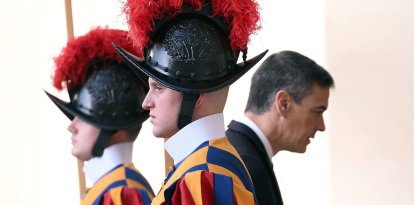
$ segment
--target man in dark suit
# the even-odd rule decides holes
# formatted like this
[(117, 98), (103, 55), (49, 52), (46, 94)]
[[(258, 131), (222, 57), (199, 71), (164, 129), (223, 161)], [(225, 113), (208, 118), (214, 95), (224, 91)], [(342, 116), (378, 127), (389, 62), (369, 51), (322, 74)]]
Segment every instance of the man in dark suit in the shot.
[(323, 112), (328, 108), (329, 91), (334, 85), (334, 80), (326, 70), (307, 57), (292, 51), (284, 51), (273, 54), (266, 59), (253, 75), (251, 82), (251, 86), (248, 100), (243, 118), (237, 121), (231, 121), (226, 132), (231, 144), (235, 147), (245, 163), (252, 179), (259, 204), (267, 205), (272, 204), (278, 205), (283, 203), (278, 184), (273, 170), (272, 157), (282, 150), (301, 153), (306, 152), (306, 147), (317, 131), (325, 131)]

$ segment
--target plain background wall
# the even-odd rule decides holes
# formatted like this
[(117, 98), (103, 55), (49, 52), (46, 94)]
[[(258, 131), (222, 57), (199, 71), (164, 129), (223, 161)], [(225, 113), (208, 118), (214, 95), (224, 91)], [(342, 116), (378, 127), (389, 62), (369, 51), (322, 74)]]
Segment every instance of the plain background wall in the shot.
[[(305, 0), (258, 0), (262, 8), (263, 29), (253, 37), (249, 49), (248, 58), (252, 57), (266, 49), (271, 53), (286, 49), (298, 51), (312, 58), (331, 72), (336, 81), (336, 88), (331, 93), (330, 107), (326, 115), (327, 131), (316, 135), (305, 154), (282, 152), (273, 158), (274, 167), (286, 205), (307, 204), (321, 205), (334, 204), (396, 204), (409, 205), (414, 204), (413, 132), (409, 124), (413, 119), (413, 74), (411, 60), (413, 56), (414, 13), (410, 12), (414, 4), (404, 0), (357, 1)], [(66, 100), (66, 94), (56, 92), (49, 83), (53, 65), (52, 57), (57, 55), (66, 42), (66, 33), (64, 1), (48, 0), (32, 1), (26, 0), (0, 1), (0, 73), (0, 125), (1, 135), (0, 156), (0, 197), (5, 204), (78, 204), (78, 182), (75, 159), (70, 155), (70, 135), (66, 128), (69, 122), (44, 94), (42, 88)], [(110, 0), (73, 0), (75, 35), (82, 35), (95, 25), (108, 25), (112, 28), (126, 28), (119, 13), (119, 2)], [(162, 141), (152, 136), (150, 123), (146, 122), (135, 146), (134, 160), (139, 170), (148, 178), (156, 193), (164, 177)], [(254, 68), (232, 86), (225, 112), (226, 124), (243, 113)]]
[(327, 0), (327, 64), (335, 78), (337, 87), (332, 94), (330, 114), (331, 134), (330, 154), (331, 170), (331, 204), (340, 205), (350, 204), (357, 205), (375, 204), (380, 205), (394, 204), (405, 205), (414, 204), (414, 134), (413, 128), (414, 116), (414, 82), (413, 78), (414, 74), (414, 2), (403, 0), (390, 1), (384, 0), (373, 0), (359, 1), (355, 0), (341, 1)]

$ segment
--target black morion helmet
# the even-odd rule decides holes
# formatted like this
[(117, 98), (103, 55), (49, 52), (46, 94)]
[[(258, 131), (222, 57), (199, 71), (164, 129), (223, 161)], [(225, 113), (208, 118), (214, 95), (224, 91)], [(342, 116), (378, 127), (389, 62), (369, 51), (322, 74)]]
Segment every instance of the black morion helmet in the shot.
[[(65, 82), (70, 98), (70, 102), (65, 102), (47, 92), (48, 96), (69, 119), (76, 117), (92, 125), (101, 129), (100, 133), (92, 151), (92, 156), (102, 156), (104, 150), (108, 145), (109, 140), (114, 132), (120, 130), (126, 130), (141, 127), (141, 125), (148, 117), (148, 111), (143, 110), (141, 106), (146, 94), (148, 87), (147, 82), (142, 78), (137, 78), (125, 64), (120, 60), (112, 59), (111, 55), (118, 56), (110, 44), (114, 41), (126, 44), (126, 32), (120, 30), (100, 29), (96, 29), (82, 37), (84, 38), (73, 39), (63, 51), (67, 51), (71, 48), (77, 47), (73, 52), (61, 52), (67, 54), (64, 56), (59, 56), (55, 61), (57, 67), (55, 73), (54, 80), (60, 83)], [(76, 62), (71, 65), (66, 65), (72, 63), (67, 59), (74, 58), (73, 54), (78, 56), (76, 57), (91, 56), (91, 59), (82, 59), (88, 61), (83, 68), (79, 69), (76, 66), (83, 63)], [(96, 52), (90, 49), (104, 49), (92, 46), (88, 46), (87, 43), (94, 45), (107, 44), (110, 49), (99, 52), (95, 54), (86, 54), (81, 52)], [(86, 82), (78, 82), (74, 85), (74, 80), (79, 80), (83, 75)], [(71, 72), (79, 73), (83, 73), (79, 76), (71, 76)], [(65, 66), (60, 66), (59, 60), (66, 62)]]
[[(267, 51), (265, 51), (252, 59), (246, 60), (247, 47), (244, 49), (233, 45), (229, 36), (232, 31), (229, 27), (238, 27), (231, 21), (240, 16), (231, 16), (226, 18), (215, 14), (220, 13), (217, 5), (213, 5), (209, 1), (204, 1), (200, 8), (193, 8), (196, 6), (185, 3), (183, 4), (181, 10), (177, 12), (173, 12), (175, 15), (168, 13), (161, 18), (156, 18), (154, 30), (150, 34), (149, 45), (143, 48), (143, 59), (138, 58), (119, 46), (114, 45), (118, 52), (137, 75), (144, 74), (164, 86), (183, 93), (183, 100), (180, 113), (178, 125), (180, 129), (191, 122), (195, 103), (200, 93), (206, 93), (215, 91), (230, 85), (238, 79), (263, 58)], [(131, 11), (141, 12), (132, 7), (142, 0), (129, 0), (127, 4), (129, 13), (129, 26), (133, 29), (140, 26), (140, 24), (134, 24), (134, 17), (138, 18), (139, 15)], [(237, 60), (241, 49), (243, 53), (243, 62), (237, 65)], [(246, 15), (259, 14), (255, 9), (257, 5), (253, 4), (254, 11), (247, 11)], [(246, 45), (248, 39), (242, 39)], [(234, 15), (239, 14), (236, 10)], [(136, 36), (132, 35), (133, 41)], [(132, 33), (139, 33), (133, 30)]]

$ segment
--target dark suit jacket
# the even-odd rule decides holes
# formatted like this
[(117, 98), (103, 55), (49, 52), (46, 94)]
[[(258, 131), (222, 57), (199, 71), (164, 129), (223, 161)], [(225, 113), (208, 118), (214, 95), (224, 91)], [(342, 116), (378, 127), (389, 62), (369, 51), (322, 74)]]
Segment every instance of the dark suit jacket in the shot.
[(283, 203), (276, 177), (273, 171), (273, 166), (267, 155), (264, 145), (254, 131), (247, 126), (239, 122), (232, 120), (226, 131), (226, 135), (241, 157), (245, 164), (249, 172), (253, 182), (255, 191), (259, 205), (282, 205)]

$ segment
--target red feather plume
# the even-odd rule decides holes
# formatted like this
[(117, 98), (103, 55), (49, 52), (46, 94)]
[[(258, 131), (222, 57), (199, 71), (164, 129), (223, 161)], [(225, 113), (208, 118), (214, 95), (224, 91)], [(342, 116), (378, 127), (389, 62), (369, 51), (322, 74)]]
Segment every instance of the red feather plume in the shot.
[[(181, 11), (184, 3), (189, 3), (197, 10), (201, 9), (204, 3), (204, 0), (127, 0), (124, 5), (123, 11), (126, 15), (127, 21), (130, 29), (129, 34), (133, 41), (134, 45), (137, 49), (141, 57), (143, 49), (149, 45), (149, 33), (154, 30), (155, 21), (161, 19), (166, 14), (173, 16)], [(233, 50), (240, 50), (245, 51), (249, 40), (249, 36), (260, 29), (260, 20), (259, 7), (255, 0), (212, 0), (212, 16), (216, 15), (224, 17), (229, 24), (228, 28), (230, 32), (229, 37), (230, 43)]]
[[(106, 65), (116, 62), (118, 63), (122, 63), (122, 58), (115, 50), (112, 45), (113, 42), (122, 47), (130, 51), (134, 51), (132, 43), (127, 38), (128, 32), (122, 30), (102, 28), (98, 28), (94, 29), (82, 36), (70, 39), (57, 57), (54, 58), (55, 70), (52, 78), (53, 80), (53, 86), (60, 90), (66, 88), (70, 90), (75, 87), (83, 85), (86, 80), (89, 69), (97, 69), (91, 64), (94, 60), (98, 59)], [(138, 55), (138, 53), (134, 53), (134, 55)]]
[(238, 49), (243, 51), (247, 50), (247, 45), (250, 35), (254, 33), (261, 28), (259, 24), (260, 20), (259, 7), (255, 1), (251, 0), (212, 0), (213, 11), (215, 15), (223, 16), (229, 22), (230, 28), (229, 27), (230, 33), (229, 37), (231, 44), (232, 50)]

